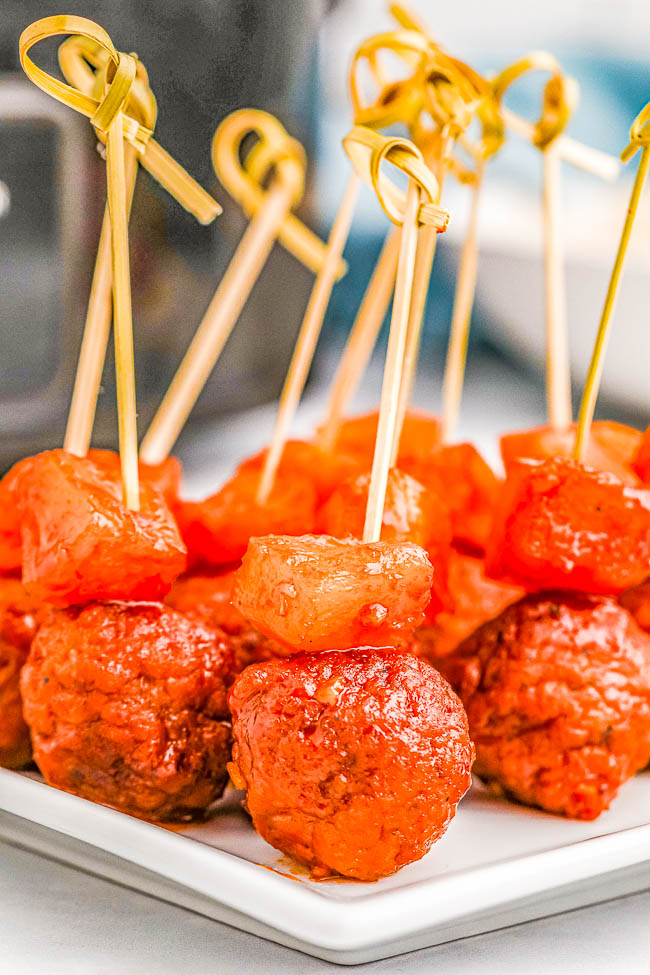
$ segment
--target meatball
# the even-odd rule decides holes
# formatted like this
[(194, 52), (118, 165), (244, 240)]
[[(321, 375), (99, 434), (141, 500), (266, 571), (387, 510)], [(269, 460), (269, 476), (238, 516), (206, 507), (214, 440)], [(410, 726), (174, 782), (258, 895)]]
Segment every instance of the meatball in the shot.
[(201, 815), (221, 794), (226, 782), (231, 736), (227, 703), (227, 678), (232, 665), (229, 648), (217, 634), (168, 607), (149, 603), (96, 604), (52, 612), (38, 632), (21, 676), (25, 716), (31, 731), (35, 759), (48, 784), (140, 817), (156, 821), (186, 820)]
[(258, 832), (267, 842), (311, 867), (314, 878), (337, 874), (362, 880), (377, 880), (422, 857), (445, 831), (470, 783), (473, 751), (462, 706), (444, 679), (428, 663), (406, 654), (362, 648), (255, 664), (239, 676), (230, 694), (234, 741), (231, 774), (235, 785), (246, 790), (246, 804)]
[(527, 596), (476, 631), (445, 663), (443, 669), (464, 702), (477, 752), (476, 773), (517, 801), (574, 818), (592, 820), (608, 807), (622, 784), (650, 760), (650, 639), (614, 599), (566, 592)]
[(424, 550), (414, 543), (381, 541), (367, 544), (353, 540), (339, 540), (325, 536), (269, 536), (252, 539), (235, 577), (234, 604), (260, 630), (292, 651), (342, 650), (361, 645), (384, 646), (407, 641), (422, 622), (430, 598), (433, 570)]
[(0, 578), (0, 766), (17, 769), (31, 760), (31, 747), (29, 731), (24, 719), (19, 685), (21, 668), (24, 664), (42, 615), (42, 607), (27, 595), (21, 582), (14, 577)]
[(177, 516), (192, 565), (222, 566), (241, 559), (252, 536), (275, 533), (297, 535), (312, 531), (315, 523), (316, 493), (311, 480), (298, 473), (291, 477), (276, 481), (267, 500), (261, 504), (257, 499), (260, 477), (259, 469), (245, 468), (240, 470), (214, 495), (200, 502), (184, 502), (179, 505)]
[(61, 606), (86, 603), (95, 600), (128, 599), (161, 599), (186, 565), (186, 551), (173, 518), (162, 495), (145, 481), (140, 483), (140, 510), (132, 511), (123, 504), (121, 486), (113, 475), (88, 458), (81, 458), (61, 450), (50, 450), (33, 457), (18, 479), (16, 495), (21, 522), (23, 557), (23, 583), (34, 597)]
[(234, 569), (215, 575), (186, 575), (175, 582), (164, 602), (191, 618), (209, 627), (225, 632), (233, 652), (235, 673), (238, 673), (251, 663), (269, 659), (278, 654), (285, 654), (286, 650), (255, 628), (232, 604), (232, 594), (234, 582)]
[(569, 459), (555, 457), (540, 461), (522, 461), (511, 467), (497, 515), (486, 562), (487, 574), (518, 583), (531, 590), (568, 589), (590, 593), (616, 594), (643, 581), (650, 574), (650, 491), (631, 487), (611, 474), (595, 470)]

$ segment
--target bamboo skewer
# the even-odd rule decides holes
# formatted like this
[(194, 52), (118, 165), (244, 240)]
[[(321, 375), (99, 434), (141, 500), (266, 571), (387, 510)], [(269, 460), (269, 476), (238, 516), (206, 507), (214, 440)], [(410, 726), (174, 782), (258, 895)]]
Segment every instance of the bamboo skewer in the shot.
[(561, 214), (561, 160), (553, 143), (543, 154), (543, 204), (545, 301), (546, 343), (546, 390), (548, 417), (551, 427), (556, 430), (568, 429), (572, 420), (571, 385), (569, 357), (563, 249), (560, 230)]
[[(82, 341), (64, 441), (64, 450), (82, 457), (86, 455), (90, 445), (98, 397), (112, 320), (113, 288), (111, 257), (111, 230), (108, 204), (103, 219)], [(125, 169), (127, 206), (130, 213), (138, 169), (137, 154), (130, 146), (125, 146)]]
[[(124, 109), (136, 78), (137, 62), (133, 56), (118, 52), (103, 29), (85, 18), (62, 16), (48, 18), (35, 22), (22, 33), (19, 43), (21, 63), (28, 77), (46, 93), (88, 116), (95, 129), (106, 141), (107, 207), (109, 212), (117, 392), (119, 446), (124, 502), (131, 510), (139, 510), (139, 483), (137, 449), (137, 434), (128, 233), (128, 207), (125, 168), (125, 124)], [(102, 48), (114, 66), (111, 78), (99, 100), (53, 78), (35, 64), (28, 55), (30, 48), (42, 39), (63, 34), (80, 34)]]
[(373, 351), (392, 296), (397, 268), (401, 234), (399, 228), (393, 227), (388, 233), (357, 313), (333, 382), (319, 441), (323, 449), (332, 450), (347, 407), (358, 388)]
[[(215, 170), (236, 200), (254, 216), (247, 227), (164, 398), (141, 444), (140, 457), (145, 463), (158, 464), (167, 457), (216, 363), (265, 264), (275, 240), (279, 239), (289, 220), (298, 228), (298, 237), (310, 252), (310, 260), (318, 261), (314, 240), (328, 261), (328, 253), (318, 238), (305, 233), (308, 229), (290, 213), (303, 194), (306, 162), (302, 148), (270, 114), (247, 108), (233, 113), (220, 124), (213, 139), (212, 156)], [(260, 140), (250, 149), (242, 166), (240, 159), (241, 145), (249, 134), (255, 132)], [(262, 181), (275, 166), (275, 173), (269, 191), (262, 190)], [(341, 260), (333, 268), (335, 279), (341, 273)]]
[[(424, 225), (445, 231), (449, 214), (438, 205), (439, 189), (436, 179), (424, 163), (422, 154), (411, 141), (397, 138), (388, 138), (361, 126), (355, 126), (343, 141), (345, 150), (358, 175), (372, 186), (386, 215), (401, 228), (399, 256), (376, 439), (363, 535), (364, 542), (379, 540), (399, 406), (399, 393), (402, 380), (418, 240), (420, 226)], [(406, 196), (394, 186), (382, 171), (381, 163), (388, 160), (410, 178)]]
[[(128, 235), (128, 221), (139, 162), (201, 223), (210, 223), (222, 209), (151, 137), (158, 109), (144, 68), (135, 56), (117, 52), (108, 34), (94, 22), (77, 16), (56, 16), (37, 21), (22, 33), (19, 44), (21, 63), (29, 78), (49, 95), (88, 117), (100, 141), (106, 143), (107, 199), (82, 344), (64, 444), (65, 448), (82, 457), (89, 447), (111, 321), (113, 313), (116, 360), (119, 441), (125, 504), (135, 511), (139, 505), (136, 414)], [(47, 74), (27, 55), (32, 46), (45, 38), (69, 34), (59, 49), (59, 62), (67, 84)]]
[(198, 397), (213, 369), (235, 325), (272, 248), (280, 227), (293, 202), (294, 190), (289, 186), (277, 183), (268, 193), (265, 204), (251, 220), (190, 344), (186, 353), (142, 441), (140, 455), (144, 463), (158, 464), (168, 456)]
[[(395, 465), (398, 455), (402, 429), (413, 390), (419, 354), (421, 334), (433, 264), (437, 247), (438, 231), (432, 227), (423, 227), (419, 234), (416, 256), (402, 377), (399, 395), (397, 419), (391, 456), (391, 466)], [(438, 182), (438, 198), (440, 198), (446, 174), (445, 163), (451, 151), (453, 141), (447, 133), (441, 139), (439, 160), (429, 162), (430, 168), (435, 168)]]
[(492, 82), (491, 89), (493, 97), (500, 105), (507, 89), (515, 81), (529, 71), (542, 70), (550, 72), (551, 76), (544, 89), (542, 114), (534, 127), (533, 144), (543, 153), (542, 210), (544, 266), (546, 356), (546, 389), (549, 423), (554, 430), (565, 430), (570, 426), (572, 419), (571, 390), (563, 252), (560, 230), (561, 210), (561, 183), (559, 139), (570, 118), (578, 99), (578, 85), (571, 79), (564, 76), (555, 58), (544, 52), (537, 52), (526, 56), (504, 69)]
[(402, 379), (408, 327), (418, 234), (417, 215), (421, 191), (414, 181), (410, 179), (403, 223), (388, 346), (384, 374), (376, 439), (363, 534), (363, 542), (374, 542), (380, 540), (389, 471), (398, 418), (399, 394)]
[(119, 440), (119, 444), (124, 502), (128, 508), (135, 511), (139, 510), (138, 444), (134, 364), (128, 230), (128, 209), (124, 154), (123, 126), (122, 115), (120, 111), (108, 128), (106, 150), (107, 182), (107, 203), (110, 216), (114, 317), (114, 330)]
[(352, 174), (333, 224), (328, 241), (326, 259), (316, 278), (297, 340), (281, 396), (274, 431), (261, 474), (257, 497), (258, 503), (263, 504), (269, 496), (282, 455), (292, 420), (302, 395), (314, 354), (333, 287), (337, 277), (337, 269), (347, 240), (360, 185), (360, 180), (356, 174)]
[(473, 188), (469, 220), (466, 235), (460, 257), (442, 388), (443, 416), (442, 440), (445, 444), (449, 443), (454, 433), (458, 421), (464, 381), (468, 342), (476, 283), (478, 260), (478, 218), (484, 168), (484, 160), (477, 163), (476, 180)]
[(639, 147), (642, 151), (632, 190), (617, 252), (608, 287), (580, 405), (574, 456), (577, 461), (582, 461), (589, 438), (604, 363), (604, 359), (611, 330), (612, 316), (628, 246), (642, 192), (650, 170), (650, 102), (637, 117), (632, 127), (630, 143), (622, 154), (623, 161), (627, 162)]

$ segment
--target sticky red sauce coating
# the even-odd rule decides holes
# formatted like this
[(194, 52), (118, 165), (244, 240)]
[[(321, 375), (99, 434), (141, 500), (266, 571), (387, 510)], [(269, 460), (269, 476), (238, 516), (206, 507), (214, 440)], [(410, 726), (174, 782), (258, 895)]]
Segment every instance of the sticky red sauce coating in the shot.
[(608, 808), (623, 783), (647, 764), (650, 757), (650, 639), (636, 625), (632, 617), (611, 598), (567, 593), (549, 593), (525, 598), (476, 631), (445, 663), (443, 668), (464, 703), (477, 756), (475, 773), (518, 801), (573, 818), (592, 820)]
[(294, 652), (315, 652), (359, 646), (385, 646), (406, 642), (423, 619), (430, 598), (433, 570), (424, 550), (412, 542), (387, 542), (367, 543), (309, 535), (300, 537), (272, 536), (252, 539), (235, 577), (233, 600), (240, 612), (265, 634)]
[(235, 783), (247, 790), (246, 803), (258, 833), (270, 844), (309, 866), (315, 878), (337, 874), (364, 880), (377, 880), (422, 857), (444, 833), (470, 783), (473, 751), (462, 706), (443, 678), (425, 662), (407, 655), (364, 648), (254, 665), (239, 676), (230, 694), (234, 741), (232, 772)]
[(650, 572), (650, 491), (628, 486), (611, 474), (590, 469), (569, 459), (551, 458), (544, 461), (521, 462), (510, 470), (497, 514), (486, 566), (489, 575), (512, 581), (530, 589), (560, 588), (595, 593), (617, 593), (644, 580)]
[(62, 606), (80, 604), (93, 600), (130, 599), (158, 599), (165, 595), (174, 580), (186, 567), (186, 552), (174, 520), (161, 494), (144, 482), (140, 486), (140, 511), (131, 511), (123, 504), (121, 486), (87, 458), (79, 458), (59, 449), (36, 455), (18, 480), (16, 494), (21, 520), (23, 555), (23, 583), (34, 598)]
[[(33, 458), (27, 457), (17, 463), (0, 482), (0, 574), (21, 569), (22, 557), (21, 520), (16, 501), (15, 491), (21, 472), (29, 469)], [(158, 465), (139, 464), (140, 479), (162, 494), (172, 511), (178, 501), (182, 476), (182, 469), (179, 461), (171, 456)], [(103, 473), (120, 485), (121, 481), (120, 459), (118, 453), (108, 450), (90, 449), (87, 456)]]
[[(642, 439), (640, 431), (626, 425), (610, 421), (593, 421), (583, 460), (585, 465), (596, 470), (612, 473), (626, 483), (637, 484), (637, 479), (633, 469)], [(576, 423), (567, 429), (559, 430), (547, 425), (503, 435), (500, 441), (502, 458), (506, 472), (521, 459), (543, 459), (560, 456), (567, 458), (573, 458), (576, 438)]]
[(443, 498), (450, 512), (454, 540), (473, 546), (480, 553), (486, 548), (490, 536), (495, 508), (500, 489), (500, 482), (490, 467), (473, 445), (468, 442), (450, 445), (440, 446), (424, 457), (401, 460), (400, 466), (431, 491)]
[(524, 590), (520, 587), (489, 579), (485, 574), (484, 560), (478, 556), (462, 552), (452, 547), (449, 559), (449, 589), (453, 610), (440, 612), (433, 623), (421, 627), (415, 634), (415, 651), (437, 667), (439, 661), (448, 655), (479, 626), (498, 615), (510, 604), (519, 600), (524, 594)]
[(240, 560), (246, 550), (250, 538), (257, 535), (277, 534), (296, 535), (311, 532), (315, 525), (316, 494), (312, 482), (306, 478), (297, 476), (276, 481), (266, 502), (259, 504), (256, 499), (260, 478), (259, 471), (253, 468), (241, 470), (214, 495), (200, 502), (185, 502), (180, 505), (177, 515), (191, 564), (218, 566)]
[(52, 612), (35, 637), (21, 677), (25, 716), (31, 730), (35, 759), (48, 784), (134, 815), (156, 821), (184, 820), (202, 815), (224, 789), (231, 737), (227, 704), (226, 679), (232, 666), (229, 646), (213, 632), (170, 608), (150, 603), (109, 603)]
[(234, 583), (234, 569), (215, 575), (189, 575), (176, 580), (164, 602), (191, 618), (211, 628), (223, 631), (227, 636), (234, 655), (235, 673), (238, 673), (251, 663), (269, 659), (278, 654), (287, 654), (285, 649), (264, 635), (247, 620), (232, 603), (232, 594)]
[(17, 769), (31, 760), (31, 747), (29, 731), (24, 719), (19, 683), (21, 669), (25, 662), (33, 639), (43, 616), (43, 607), (27, 595), (21, 582), (14, 577), (0, 578), (0, 766)]

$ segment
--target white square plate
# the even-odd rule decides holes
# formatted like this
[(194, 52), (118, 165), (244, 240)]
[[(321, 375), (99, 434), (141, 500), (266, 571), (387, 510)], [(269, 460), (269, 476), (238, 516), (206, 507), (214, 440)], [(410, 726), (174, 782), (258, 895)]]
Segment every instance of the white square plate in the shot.
[(48, 855), (309, 954), (343, 964), (362, 963), (634, 892), (650, 886), (650, 772), (639, 776), (626, 785), (610, 810), (593, 823), (569, 821), (494, 799), (476, 785), (462, 804), (448, 832), (423, 860), (378, 883), (314, 882), (256, 835), (240, 806), (240, 794), (229, 789), (209, 823), (172, 830), (149, 824), (51, 788), (36, 775), (0, 770), (0, 835)]

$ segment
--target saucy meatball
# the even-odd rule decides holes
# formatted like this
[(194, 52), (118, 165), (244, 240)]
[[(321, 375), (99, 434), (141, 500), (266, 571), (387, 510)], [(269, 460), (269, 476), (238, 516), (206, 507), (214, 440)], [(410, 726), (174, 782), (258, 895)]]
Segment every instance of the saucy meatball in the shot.
[(258, 832), (267, 842), (310, 867), (314, 878), (338, 874), (362, 880), (377, 880), (422, 857), (445, 831), (471, 781), (473, 750), (462, 706), (444, 679), (428, 663), (406, 654), (359, 647), (344, 653), (333, 652), (256, 664), (239, 676), (230, 694), (234, 740), (231, 774), (235, 785), (246, 790), (246, 804)]
[(31, 731), (35, 759), (48, 784), (153, 821), (186, 820), (200, 815), (221, 795), (227, 779), (226, 764), (230, 756), (230, 734), (226, 682), (232, 665), (229, 647), (217, 634), (168, 607), (150, 603), (108, 603), (51, 612), (38, 632), (21, 676), (25, 716)]
[(445, 663), (443, 669), (465, 705), (477, 754), (475, 773), (517, 801), (574, 818), (592, 820), (609, 807), (620, 786), (650, 760), (650, 638), (638, 628), (631, 616), (611, 598), (563, 592), (526, 597), (477, 630)]

